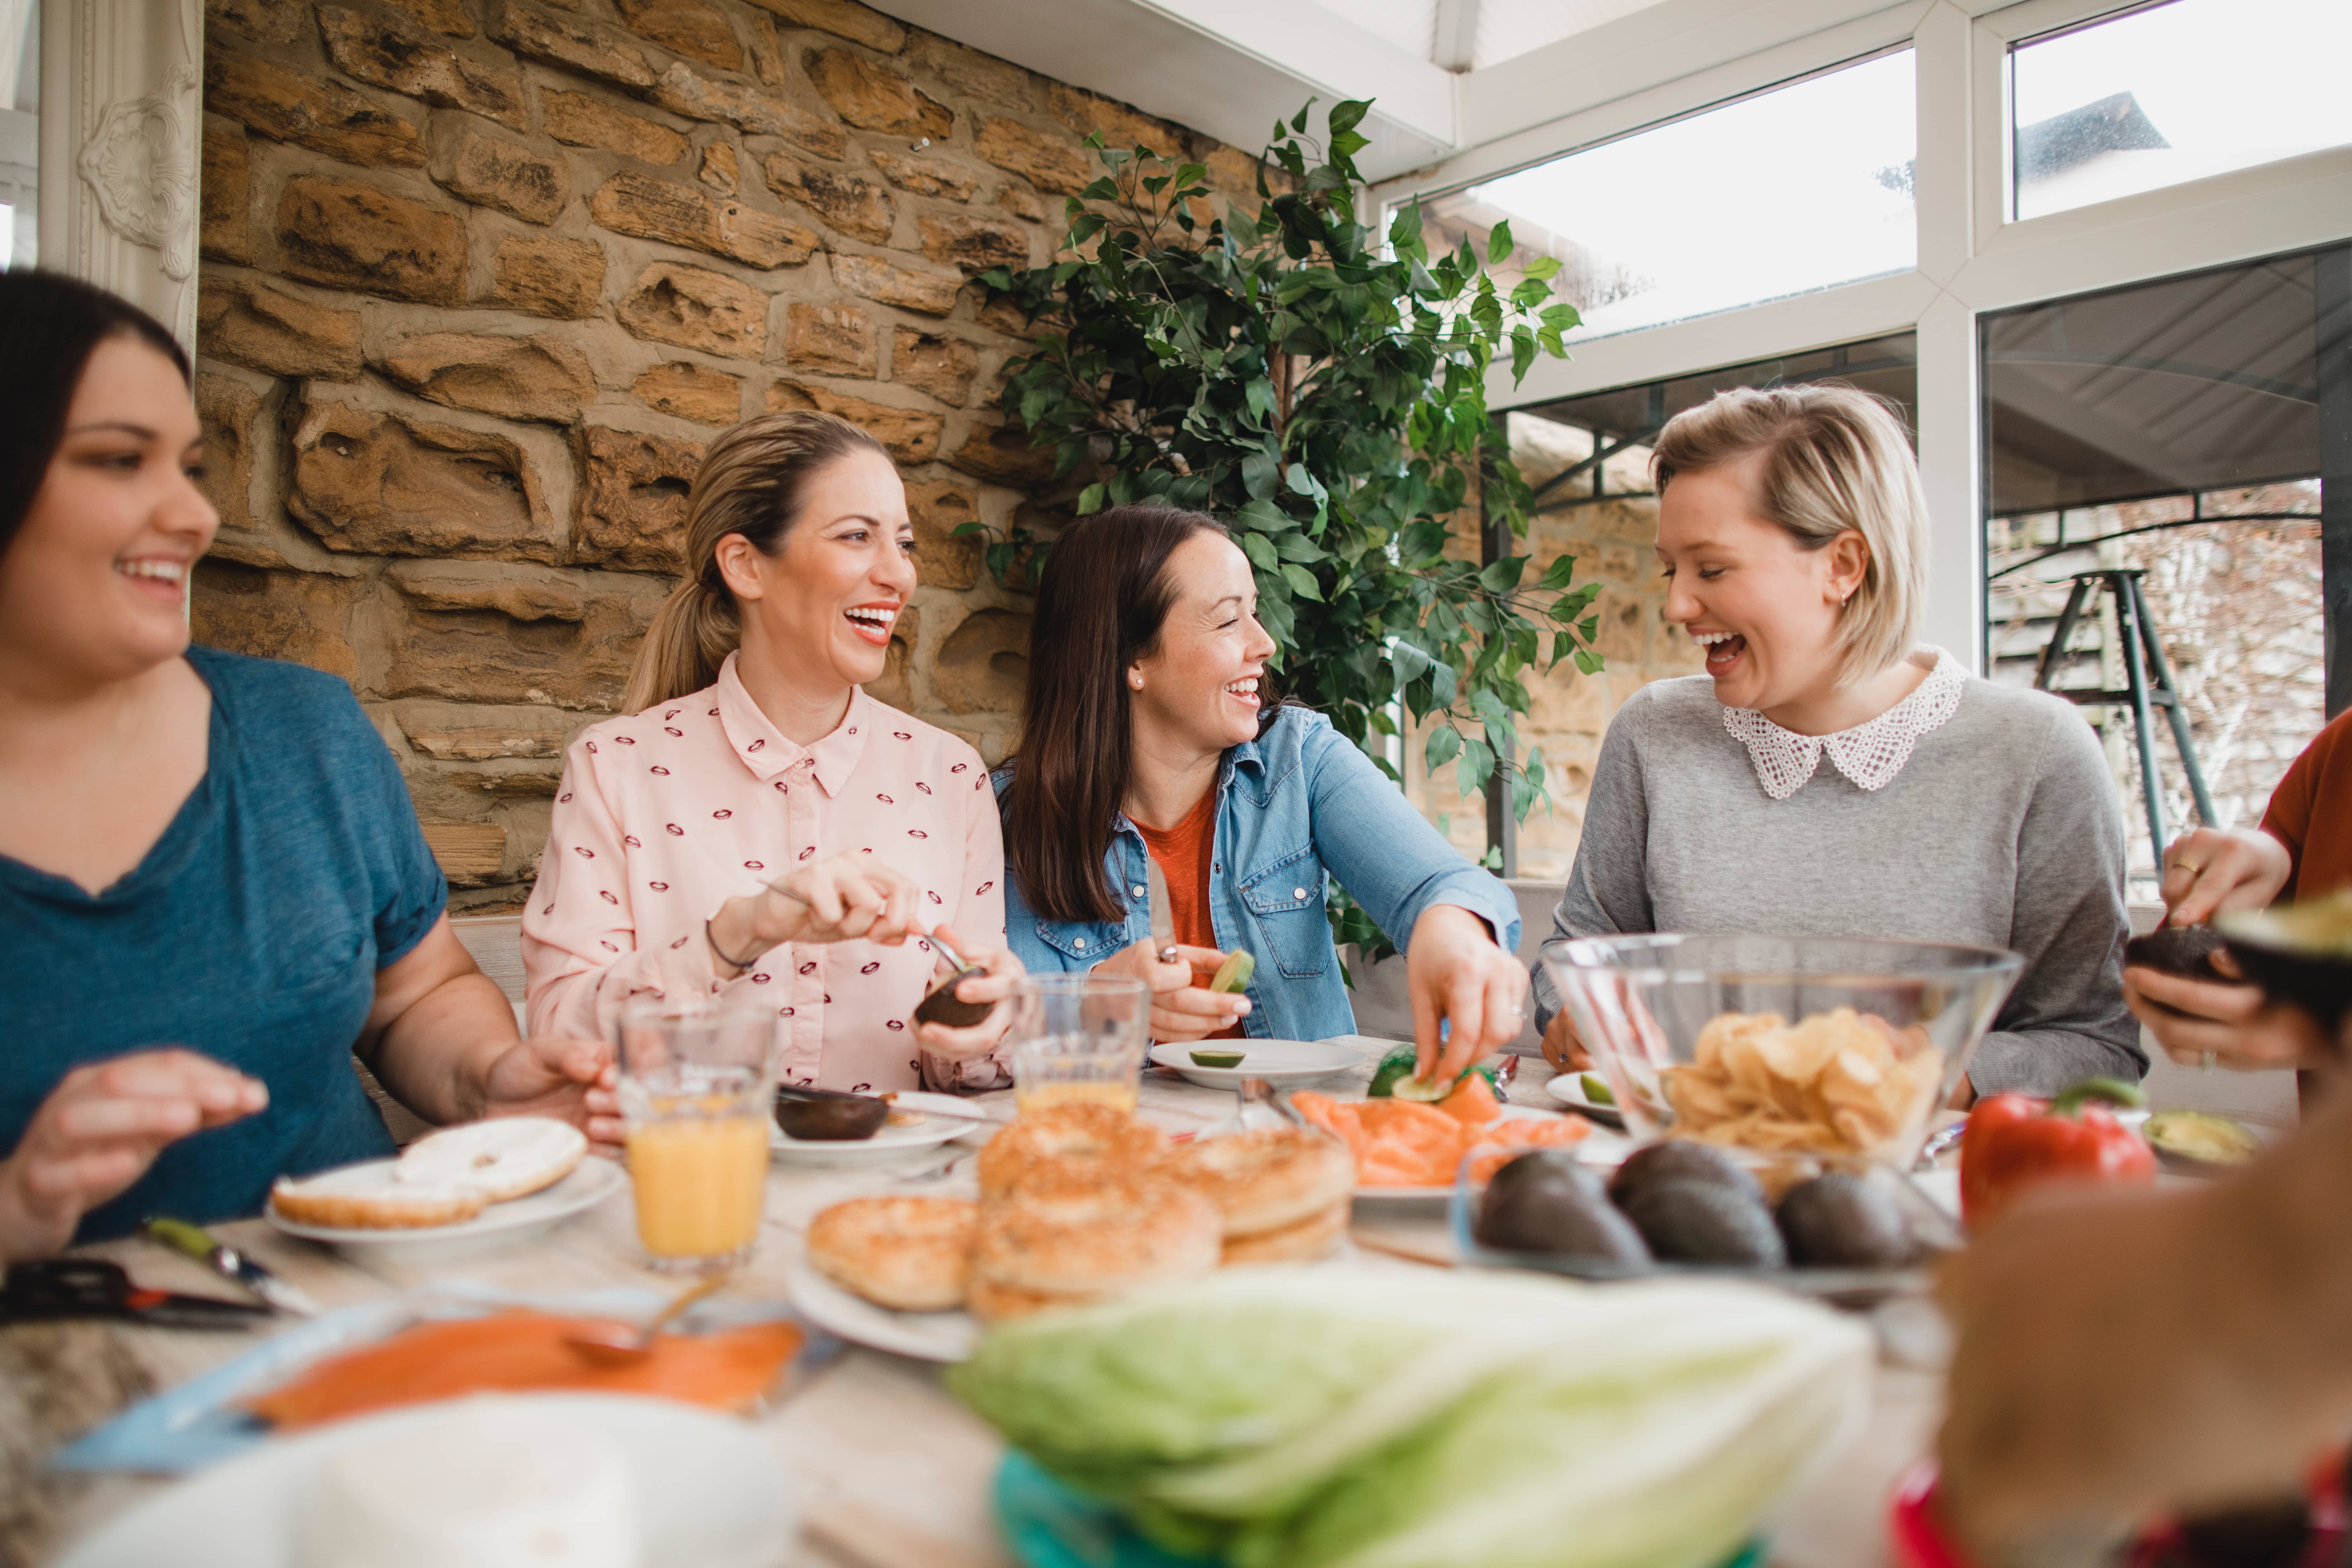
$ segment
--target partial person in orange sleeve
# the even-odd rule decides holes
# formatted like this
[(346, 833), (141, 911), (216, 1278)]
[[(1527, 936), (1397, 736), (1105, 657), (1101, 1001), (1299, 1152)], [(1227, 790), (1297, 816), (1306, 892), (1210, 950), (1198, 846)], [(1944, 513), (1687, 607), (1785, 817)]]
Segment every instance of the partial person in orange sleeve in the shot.
[[(2177, 839), (2166, 851), (2161, 889), (2170, 926), (2194, 926), (2231, 912), (2320, 898), (2352, 885), (2352, 710), (2332, 719), (2290, 767), (2273, 792), (2258, 829), (2197, 828)], [(2185, 1065), (2221, 1066), (2242, 1070), (2322, 1066), (2335, 1059), (2326, 1040), (2306, 1013), (2272, 1001), (2256, 986), (2197, 980), (2136, 964), (2123, 972), (2126, 1003), (2170, 1057)]]

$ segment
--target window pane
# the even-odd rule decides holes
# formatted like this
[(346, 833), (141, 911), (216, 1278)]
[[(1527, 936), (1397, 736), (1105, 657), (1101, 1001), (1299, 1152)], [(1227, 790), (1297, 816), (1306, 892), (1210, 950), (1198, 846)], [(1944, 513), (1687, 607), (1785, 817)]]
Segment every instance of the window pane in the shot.
[(2345, 90), (2346, 62), (2352, 58), (2352, 6), (2344, 0), (2175, 0), (2167, 4), (2013, 47), (2011, 54), (2016, 217), (2028, 218), (2352, 142), (2352, 94)]
[(1596, 336), (1693, 317), (1912, 268), (1916, 257), (1912, 182), (1916, 138), (1914, 56), (1904, 50), (1720, 107), (1425, 202), (1424, 222), (1433, 247), (1468, 237), (1484, 255), (1488, 230), (1507, 217), (1517, 247), (1506, 274), (1544, 254), (1563, 264), (1555, 286), (1585, 317), (1577, 336)]

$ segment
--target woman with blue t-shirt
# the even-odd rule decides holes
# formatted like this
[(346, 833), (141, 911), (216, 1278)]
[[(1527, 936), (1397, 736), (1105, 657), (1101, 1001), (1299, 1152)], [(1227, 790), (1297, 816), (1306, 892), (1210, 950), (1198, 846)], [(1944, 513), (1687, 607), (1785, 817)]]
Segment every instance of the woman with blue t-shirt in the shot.
[[(1306, 707), (1268, 703), (1264, 677), (1276, 646), (1257, 621), (1254, 570), (1221, 524), (1202, 514), (1160, 507), (1121, 507), (1080, 521), (1057, 539), (1038, 587), (1022, 750), (997, 776), (1008, 865), (1007, 942), (1033, 973), (1099, 969), (1142, 977), (1152, 986), (1151, 1032), (1164, 1041), (1232, 1035), (1309, 1040), (1353, 1032), (1354, 1023), (1325, 911), (1327, 869), (1405, 953), (1422, 1068), (1456, 1072), (1519, 1033), (1528, 977), (1513, 955), (1519, 919), (1507, 885), (1464, 860), (1360, 751)], [(1252, 953), (1255, 973), (1242, 995), (1209, 991), (1204, 977), (1234, 948)], [(1150, 932), (1150, 867), (1165, 877), (1175, 961), (1164, 963)]]
[(200, 439), (184, 353), (155, 321), (114, 297), (59, 276), (8, 272), (0, 282), (0, 1264), (124, 1231), (151, 1212), (209, 1220), (257, 1213), (274, 1178), (393, 1152), (393, 1141), (352, 1067), (354, 1048), (397, 1099), (435, 1122), (529, 1110), (583, 1122), (593, 1139), (614, 1140), (606, 1047), (574, 1039), (519, 1040), (510, 1006), (458, 943), (445, 914), (446, 884), (425, 846), (394, 762), (342, 681), (297, 666), (190, 647), (185, 619), (188, 579), (218, 524), (198, 484)]

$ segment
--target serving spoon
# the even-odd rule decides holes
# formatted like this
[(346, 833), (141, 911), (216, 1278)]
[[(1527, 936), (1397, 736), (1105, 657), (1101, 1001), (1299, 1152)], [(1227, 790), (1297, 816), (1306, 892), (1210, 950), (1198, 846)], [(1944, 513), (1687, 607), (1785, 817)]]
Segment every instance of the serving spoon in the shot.
[(728, 1282), (729, 1273), (723, 1270), (706, 1277), (677, 1295), (640, 1330), (633, 1331), (617, 1322), (595, 1331), (576, 1331), (564, 1336), (564, 1343), (590, 1361), (605, 1367), (634, 1364), (651, 1356), (654, 1342), (664, 1328), (694, 1303), (716, 1292)]

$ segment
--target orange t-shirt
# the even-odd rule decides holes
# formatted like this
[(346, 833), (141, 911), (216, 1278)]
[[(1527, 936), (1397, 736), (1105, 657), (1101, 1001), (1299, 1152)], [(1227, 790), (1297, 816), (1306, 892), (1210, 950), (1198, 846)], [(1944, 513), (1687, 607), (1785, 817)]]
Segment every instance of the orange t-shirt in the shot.
[[(1213, 785), (1182, 820), (1171, 828), (1160, 829), (1136, 823), (1152, 858), (1167, 879), (1170, 908), (1175, 942), (1188, 946), (1217, 948), (1208, 896), (1212, 875), (1217, 791)], [(1244, 1037), (1244, 1029), (1237, 1024), (1206, 1037), (1215, 1039)], [(1196, 974), (1196, 984), (1206, 984)]]
[(2329, 722), (2286, 772), (2272, 795), (2261, 826), (2288, 847), (2294, 868), (2280, 900), (2315, 900), (2352, 885), (2352, 709)]

